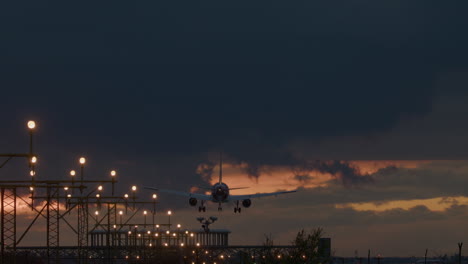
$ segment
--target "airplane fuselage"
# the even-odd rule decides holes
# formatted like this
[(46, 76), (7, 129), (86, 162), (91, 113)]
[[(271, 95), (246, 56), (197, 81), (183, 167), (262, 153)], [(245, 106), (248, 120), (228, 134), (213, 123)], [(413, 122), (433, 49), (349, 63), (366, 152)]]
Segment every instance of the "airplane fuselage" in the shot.
[(213, 200), (213, 202), (217, 202), (220, 203), (228, 201), (229, 195), (229, 188), (225, 183), (219, 182), (221, 183), (216, 183), (216, 184), (212, 186), (212, 191), (211, 195)]

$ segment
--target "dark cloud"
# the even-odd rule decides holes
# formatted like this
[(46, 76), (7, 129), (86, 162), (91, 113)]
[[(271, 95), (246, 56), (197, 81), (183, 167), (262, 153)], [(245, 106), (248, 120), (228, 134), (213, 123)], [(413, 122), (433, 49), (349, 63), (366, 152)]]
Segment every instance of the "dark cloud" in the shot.
[(322, 173), (328, 173), (332, 175), (337, 181), (347, 187), (356, 185), (372, 183), (374, 181), (371, 175), (367, 174), (362, 174), (358, 168), (351, 166), (348, 162), (344, 161), (338, 161), (317, 161), (308, 163), (308, 167), (313, 170), (316, 170)]
[(199, 166), (197, 169), (197, 175), (201, 178), (207, 182), (212, 178), (216, 164), (216, 163), (208, 161), (207, 161), (203, 163), (199, 165)]
[[(76, 145), (91, 148), (99, 143), (103, 149), (113, 146), (136, 155), (200, 152), (222, 149), (236, 159), (256, 163), (273, 164), (284, 158), (288, 142), (298, 138), (324, 139), (341, 134), (367, 134), (392, 128), (402, 116), (425, 115), (432, 109), (434, 72), (458, 64), (464, 56), (465, 37), (442, 29), (464, 26), (464, 20), (444, 20), (437, 17), (440, 8), (404, 3), (405, 8), (365, 1), (356, 6), (347, 2), (336, 5), (302, 2), (293, 3), (263, 2), (254, 3), (242, 1), (230, 4), (211, 1), (206, 3), (133, 3), (113, 2), (106, 5), (84, 2), (79, 5), (30, 2), (20, 6), (14, 3), (4, 4), (1, 31), (5, 38), (1, 45), (2, 86), (10, 88), (5, 108), (20, 108), (13, 118), (24, 118), (32, 113), (49, 121), (48, 127), (82, 136), (51, 135), (55, 140), (78, 141)], [(459, 48), (460, 53), (452, 62), (443, 55)], [(444, 11), (458, 11), (454, 8), (444, 6)], [(449, 42), (456, 47), (446, 48)], [(448, 42), (435, 41), (443, 38)]]
[(311, 175), (307, 174), (296, 174), (294, 177), (294, 179), (302, 183), (307, 183), (314, 178)]
[[(3, 152), (19, 152), (27, 150), (27, 134), (23, 125), (29, 119), (37, 120), (36, 146), (39, 153), (38, 178), (63, 178), (71, 168), (76, 168), (76, 158), (83, 154), (89, 158), (85, 175), (90, 178), (106, 177), (110, 168), (119, 170), (119, 191), (124, 192), (134, 183), (188, 190), (191, 186), (204, 184), (213, 171), (216, 159), (210, 153), (224, 152), (232, 164), (248, 164), (246, 171), (252, 177), (258, 177), (265, 165), (299, 168), (307, 167), (334, 175), (335, 179), (328, 188), (305, 190), (286, 203), (321, 205), (341, 202), (380, 201), (466, 194), (464, 173), (435, 167), (412, 169), (387, 168), (371, 175), (363, 174), (347, 163), (332, 160), (379, 159), (466, 158), (466, 80), (468, 35), (463, 33), (468, 25), (465, 12), (468, 3), (428, 3), (420, 1), (341, 1), (337, 2), (275, 1), (204, 1), (159, 2), (93, 1), (68, 2), (60, 1), (0, 2), (0, 45), (1, 129), (0, 146)], [(27, 163), (14, 161), (0, 171), (3, 176), (27, 179)], [(318, 159), (331, 161), (308, 163)], [(327, 221), (323, 216), (316, 224)]]

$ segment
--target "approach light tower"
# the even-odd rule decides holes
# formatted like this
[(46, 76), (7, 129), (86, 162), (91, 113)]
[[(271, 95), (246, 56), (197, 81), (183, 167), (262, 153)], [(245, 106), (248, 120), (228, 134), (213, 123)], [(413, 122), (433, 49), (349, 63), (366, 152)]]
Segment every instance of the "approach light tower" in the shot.
[(31, 120), (29, 121), (28, 121), (27, 125), (29, 129), (30, 141), (30, 145), (29, 152), (32, 157), (33, 153), (33, 132), (36, 127), (36, 125), (35, 121)]
[(202, 225), (202, 229), (203, 228), (205, 232), (210, 232), (209, 225), (214, 223), (214, 222), (218, 220), (218, 218), (213, 216), (212, 216), (208, 218), (200, 217), (196, 218), (198, 222), (199, 221)]

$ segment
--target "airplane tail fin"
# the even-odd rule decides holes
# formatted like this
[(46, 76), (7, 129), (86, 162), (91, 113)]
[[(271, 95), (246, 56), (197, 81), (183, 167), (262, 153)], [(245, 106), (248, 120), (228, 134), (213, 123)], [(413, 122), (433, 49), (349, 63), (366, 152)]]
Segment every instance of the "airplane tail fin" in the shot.
[(220, 151), (220, 162), (219, 177), (219, 183), (222, 183), (222, 154)]

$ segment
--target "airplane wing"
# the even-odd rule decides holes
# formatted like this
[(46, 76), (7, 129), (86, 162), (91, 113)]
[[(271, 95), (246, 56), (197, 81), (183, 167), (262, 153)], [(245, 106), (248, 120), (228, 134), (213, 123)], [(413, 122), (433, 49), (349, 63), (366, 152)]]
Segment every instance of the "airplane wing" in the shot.
[(240, 195), (230, 195), (230, 200), (233, 201), (249, 199), (256, 198), (271, 196), (276, 196), (278, 195), (292, 193), (297, 192), (297, 190), (292, 190), (294, 191), (286, 191), (270, 193), (260, 193), (256, 194)]
[(162, 192), (176, 195), (183, 196), (191, 198), (195, 198), (200, 200), (211, 201), (211, 196), (209, 195), (194, 193), (184, 192), (172, 190), (155, 188), (153, 187), (144, 187), (145, 189), (154, 190), (160, 192)]

